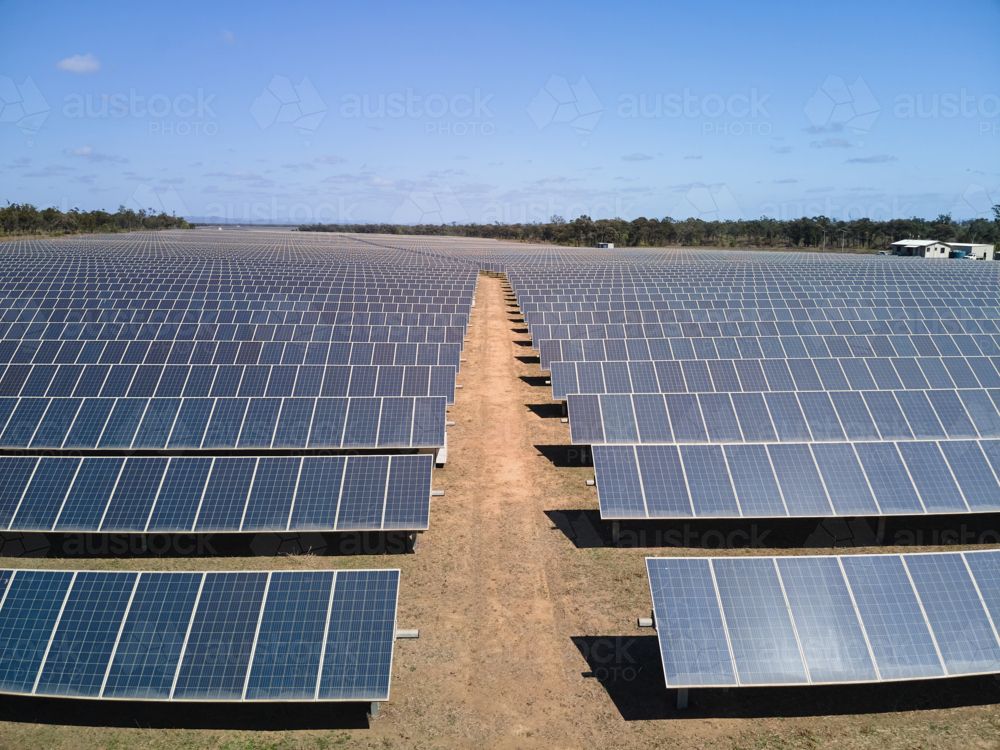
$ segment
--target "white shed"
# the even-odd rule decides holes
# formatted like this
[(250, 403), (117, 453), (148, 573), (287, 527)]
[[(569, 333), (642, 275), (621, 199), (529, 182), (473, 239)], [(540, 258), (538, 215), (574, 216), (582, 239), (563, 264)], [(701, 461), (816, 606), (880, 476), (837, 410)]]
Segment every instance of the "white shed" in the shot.
[(614, 249), (614, 243), (599, 242), (595, 244), (597, 249)]
[(892, 243), (893, 251), (893, 255), (932, 258), (948, 258), (950, 253), (950, 247), (945, 243), (932, 240), (908, 239)]

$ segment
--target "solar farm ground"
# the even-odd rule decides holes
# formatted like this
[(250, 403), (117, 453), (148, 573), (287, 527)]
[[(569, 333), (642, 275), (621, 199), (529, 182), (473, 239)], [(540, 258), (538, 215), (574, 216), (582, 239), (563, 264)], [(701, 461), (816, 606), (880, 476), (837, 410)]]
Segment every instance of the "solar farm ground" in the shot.
[[(615, 547), (608, 525), (600, 523), (596, 490), (584, 485), (593, 474), (579, 448), (569, 447), (569, 429), (544, 382), (516, 307), (500, 279), (481, 275), (455, 406), (449, 408), (449, 464), (434, 474), (434, 487), (447, 493), (433, 502), (430, 525), (414, 555), (219, 557), (4, 559), (7, 567), (137, 570), (278, 570), (401, 567), (399, 627), (420, 627), (420, 640), (396, 642), (391, 699), (373, 720), (358, 706), (238, 706), (124, 704), (3, 697), (0, 701), (0, 747), (123, 748), (494, 748), (1000, 748), (1000, 683), (989, 677), (863, 686), (692, 691), (690, 707), (678, 713), (664, 684), (655, 632), (636, 628), (634, 618), (650, 614), (644, 559), (647, 555), (756, 555), (825, 553), (835, 542), (862, 551), (914, 551), (906, 546), (867, 547), (875, 537), (871, 526), (793, 521), (629, 525)], [(988, 515), (901, 524), (889, 518), (885, 539), (890, 543), (921, 535), (924, 551), (965, 549), (996, 525)]]

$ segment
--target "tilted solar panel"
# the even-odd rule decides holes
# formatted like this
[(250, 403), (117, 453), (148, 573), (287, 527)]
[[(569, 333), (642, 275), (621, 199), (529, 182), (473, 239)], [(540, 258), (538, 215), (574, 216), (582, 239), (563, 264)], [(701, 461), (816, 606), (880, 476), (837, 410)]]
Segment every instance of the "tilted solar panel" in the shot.
[(0, 457), (0, 529), (7, 531), (61, 531), (69, 533), (124, 532), (235, 532), (424, 530), (428, 527), (433, 456), (429, 454), (387, 456), (227, 457), (84, 457)]
[[(440, 395), (409, 397), (296, 397), (290, 398), (242, 397), (147, 399), (143, 398), (21, 399), (14, 404), (0, 403), (10, 414), (5, 424), (0, 424), (0, 449), (194, 450), (303, 448), (308, 449), (395, 448), (439, 447), (443, 445), (447, 396)], [(453, 388), (454, 370), (446, 365), (440, 373), (425, 372), (424, 392)]]
[(742, 558), (646, 558), (666, 686), (672, 688), (855, 683), (934, 678), (1000, 672), (1000, 643), (995, 624), (1000, 613), (995, 580), (1000, 564), (1000, 551), (958, 553)]
[(170, 573), (148, 572), (92, 572), (0, 570), (0, 692), (26, 695), (127, 700), (218, 701), (383, 701), (389, 698), (399, 579), (399, 570)]
[(957, 440), (953, 441), (789, 443), (706, 445), (594, 445), (593, 458), (602, 519), (646, 518), (723, 517), (729, 518), (917, 515), (1000, 511), (1000, 440)]

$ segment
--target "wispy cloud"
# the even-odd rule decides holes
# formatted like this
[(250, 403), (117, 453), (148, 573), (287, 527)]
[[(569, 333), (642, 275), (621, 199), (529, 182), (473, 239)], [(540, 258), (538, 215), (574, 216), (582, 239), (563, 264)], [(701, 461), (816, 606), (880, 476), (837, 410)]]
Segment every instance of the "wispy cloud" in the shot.
[(207, 173), (203, 176), (210, 177), (221, 177), (230, 181), (241, 182), (246, 182), (250, 184), (250, 187), (270, 187), (275, 184), (272, 180), (252, 172), (246, 171), (237, 171), (233, 172), (221, 172)]
[(234, 33), (224, 28), (221, 33), (221, 39), (224, 44), (232, 45), (235, 41)]
[(496, 186), (482, 183), (466, 183), (459, 186), (458, 190), (461, 192), (471, 194), (483, 194), (488, 193), (494, 190)]
[(883, 163), (897, 161), (896, 157), (881, 154), (868, 157), (861, 157), (849, 159), (845, 163), (861, 163), (870, 164)]
[(65, 153), (70, 156), (82, 157), (91, 162), (98, 162), (127, 163), (128, 159), (101, 153), (89, 146), (86, 146), (66, 151)]
[(323, 183), (348, 184), (360, 182), (366, 179), (366, 176), (346, 173), (339, 173), (341, 174), (329, 176), (319, 181)]
[(341, 164), (346, 163), (346, 159), (338, 156), (332, 155), (325, 156), (321, 156), (314, 159), (314, 162), (320, 164)]
[(534, 184), (549, 184), (560, 183), (577, 182), (581, 180), (577, 179), (572, 179), (565, 176), (558, 175), (554, 175), (534, 181)]
[(810, 126), (803, 129), (806, 132), (812, 134), (828, 132), (842, 132), (844, 127), (843, 123), (829, 123), (822, 126)]
[(849, 148), (853, 145), (848, 141), (841, 138), (828, 138), (822, 141), (814, 141), (810, 143), (811, 146), (817, 148)]
[(28, 178), (63, 176), (70, 172), (76, 171), (75, 167), (71, 167), (62, 165), (51, 165), (37, 172), (27, 173), (22, 176)]
[(777, 184), (793, 184), (799, 182), (799, 180), (794, 178), (784, 178), (786, 179), (775, 180), (774, 183)]
[(638, 152), (636, 152), (631, 154), (623, 156), (622, 159), (624, 161), (641, 161), (652, 160), (654, 157)]
[(803, 192), (810, 193), (829, 193), (834, 190), (834, 186), (826, 186), (824, 187), (808, 189)]
[(699, 155), (687, 155), (682, 158), (685, 160), (700, 160), (702, 159), (702, 155), (698, 154)]
[(89, 53), (85, 55), (77, 55), (64, 59), (58, 63), (56, 67), (61, 70), (78, 74), (88, 74), (96, 72), (100, 69), (100, 63), (93, 55)]
[(789, 146), (781, 146), (779, 147), (771, 146), (770, 149), (772, 153), (781, 154), (786, 154), (791, 152), (792, 148)]

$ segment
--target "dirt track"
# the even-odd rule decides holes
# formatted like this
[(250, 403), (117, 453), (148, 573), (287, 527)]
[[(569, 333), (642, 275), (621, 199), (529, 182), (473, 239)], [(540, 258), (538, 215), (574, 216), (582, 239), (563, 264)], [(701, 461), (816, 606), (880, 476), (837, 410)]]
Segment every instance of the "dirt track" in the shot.
[[(558, 472), (545, 472), (550, 463), (533, 446), (543, 434), (550, 445), (568, 441), (568, 428), (555, 418), (541, 420), (525, 400), (526, 390), (543, 403), (551, 391), (525, 383), (520, 377), (532, 367), (520, 360), (532, 353), (517, 341), (525, 339), (516, 309), (508, 304), (500, 280), (481, 276), (460, 382), (464, 385), (450, 414), (457, 425), (449, 430), (449, 462), (446, 470), (435, 475), (435, 486), (447, 492), (432, 508), (431, 531), (424, 535), (417, 554), (423, 564), (441, 569), (436, 591), (420, 591), (420, 597), (433, 596), (440, 605), (423, 610), (416, 624), (424, 630), (412, 661), (419, 665), (411, 686), (393, 685), (397, 692), (387, 717), (389, 723), (413, 701), (426, 702), (426, 712), (456, 718), (451, 730), (470, 743), (491, 746), (579, 746), (576, 721), (567, 703), (565, 657), (573, 646), (562, 628), (565, 586), (558, 574), (551, 525), (545, 514), (560, 491)], [(577, 470), (582, 488), (587, 469)]]

